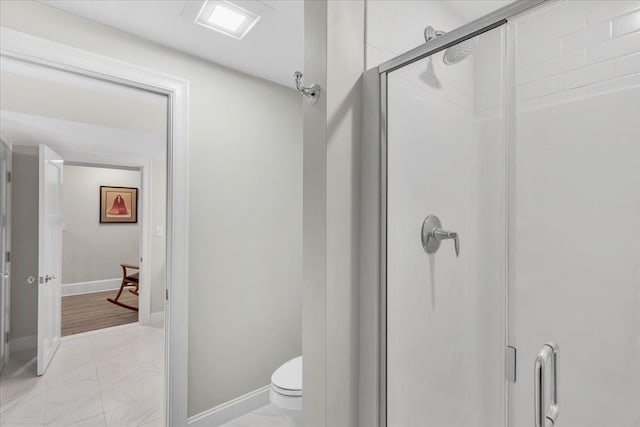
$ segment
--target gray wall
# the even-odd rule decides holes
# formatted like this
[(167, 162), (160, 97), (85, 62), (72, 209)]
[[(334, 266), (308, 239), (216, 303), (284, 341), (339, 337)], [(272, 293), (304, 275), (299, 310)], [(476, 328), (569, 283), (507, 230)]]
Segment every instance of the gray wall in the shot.
[(37, 334), (37, 283), (28, 284), (26, 279), (30, 276), (37, 277), (38, 272), (38, 166), (37, 147), (23, 147), (13, 146), (12, 164), (12, 261), (10, 325), (12, 339), (31, 336)]
[(364, 68), (364, 35), (365, 1), (315, 1), (305, 1), (305, 80), (319, 83), (323, 90), (322, 96), (316, 105), (304, 104), (304, 286), (303, 385), (304, 425), (308, 427), (325, 426), (339, 427), (356, 426), (358, 422), (358, 381), (359, 239), (359, 196), (362, 83), (361, 79)]
[(190, 82), (189, 153), (190, 181), (189, 360), (189, 415), (195, 414), (268, 384), (273, 370), (288, 359), (301, 354), (302, 140), (302, 100), (294, 90), (243, 74), (34, 2), (0, 2), (0, 22), (3, 26), (186, 79)]
[(120, 263), (139, 264), (140, 224), (101, 224), (99, 220), (100, 198), (100, 186), (134, 187), (140, 189), (141, 180), (139, 171), (85, 166), (65, 165), (63, 184), (63, 221), (65, 225), (63, 236), (62, 283), (66, 284), (118, 278), (122, 275)]

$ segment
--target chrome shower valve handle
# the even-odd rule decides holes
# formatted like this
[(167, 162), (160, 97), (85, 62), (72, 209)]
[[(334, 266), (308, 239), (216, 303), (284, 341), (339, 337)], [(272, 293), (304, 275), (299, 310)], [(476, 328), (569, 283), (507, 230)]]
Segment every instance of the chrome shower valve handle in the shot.
[(459, 236), (457, 232), (445, 230), (441, 228), (441, 223), (438, 217), (434, 215), (428, 215), (423, 223), (421, 233), (421, 239), (424, 250), (429, 254), (437, 252), (440, 246), (442, 240), (450, 239), (454, 240), (454, 244), (456, 256), (459, 257), (460, 249)]
[(428, 236), (428, 238), (434, 238), (440, 240), (453, 239), (455, 248), (456, 256), (459, 257), (459, 241), (458, 234), (455, 232), (444, 230), (436, 228)]

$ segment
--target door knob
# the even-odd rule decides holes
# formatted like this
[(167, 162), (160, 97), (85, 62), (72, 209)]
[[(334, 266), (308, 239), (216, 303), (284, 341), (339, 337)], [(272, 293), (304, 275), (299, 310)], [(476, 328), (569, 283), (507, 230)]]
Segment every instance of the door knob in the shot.
[(57, 277), (54, 275), (48, 276), (50, 275), (45, 275), (45, 283), (47, 283), (52, 280), (55, 280)]
[(450, 231), (442, 229), (441, 222), (437, 216), (433, 215), (428, 215), (423, 223), (421, 231), (421, 238), (423, 247), (426, 253), (430, 254), (438, 251), (442, 240), (450, 239), (454, 240), (454, 247), (457, 258), (459, 257), (460, 249), (459, 237), (457, 232)]

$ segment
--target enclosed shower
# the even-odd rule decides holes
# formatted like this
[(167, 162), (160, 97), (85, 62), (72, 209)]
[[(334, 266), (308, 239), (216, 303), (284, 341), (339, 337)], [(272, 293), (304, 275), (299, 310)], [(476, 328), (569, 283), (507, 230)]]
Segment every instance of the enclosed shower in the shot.
[(381, 246), (380, 295), (381, 425), (392, 427), (640, 427), (640, 1), (621, 2), (609, 10), (606, 1), (516, 2), (454, 31), (444, 32), (425, 21), (424, 44), (381, 65)]

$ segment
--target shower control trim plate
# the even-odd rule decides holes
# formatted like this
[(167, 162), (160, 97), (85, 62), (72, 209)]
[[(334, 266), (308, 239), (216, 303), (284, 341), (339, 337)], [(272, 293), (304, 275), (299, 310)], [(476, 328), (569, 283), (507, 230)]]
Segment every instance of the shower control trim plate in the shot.
[(426, 253), (431, 254), (437, 252), (441, 244), (441, 241), (437, 239), (431, 237), (433, 230), (441, 228), (442, 224), (438, 217), (434, 215), (430, 215), (426, 217), (423, 223), (421, 231), (421, 235), (422, 245)]
[(456, 256), (459, 257), (460, 247), (458, 233), (442, 229), (441, 226), (441, 222), (437, 216), (433, 215), (428, 215), (422, 224), (421, 235), (422, 246), (426, 253), (431, 254), (437, 252), (440, 246), (441, 241), (449, 239), (454, 240), (454, 245)]

